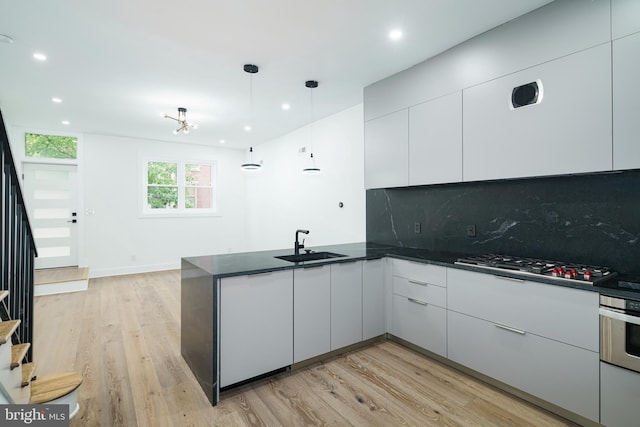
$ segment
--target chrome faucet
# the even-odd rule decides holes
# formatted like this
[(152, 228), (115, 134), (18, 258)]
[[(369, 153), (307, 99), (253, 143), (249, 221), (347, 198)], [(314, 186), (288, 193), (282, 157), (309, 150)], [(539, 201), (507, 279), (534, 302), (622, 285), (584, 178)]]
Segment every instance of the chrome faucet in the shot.
[(294, 247), (294, 254), (297, 255), (299, 254), (299, 250), (303, 248), (304, 248), (304, 238), (302, 244), (299, 243), (299, 233), (309, 234), (309, 230), (298, 229), (296, 231)]

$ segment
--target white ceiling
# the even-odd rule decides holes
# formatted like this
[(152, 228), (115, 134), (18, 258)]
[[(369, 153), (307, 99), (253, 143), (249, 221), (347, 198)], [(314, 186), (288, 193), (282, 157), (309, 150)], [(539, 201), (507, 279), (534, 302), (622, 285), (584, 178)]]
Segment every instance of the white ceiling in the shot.
[[(426, 59), (480, 33), (550, 2), (546, 0), (281, 0), (121, 0), (99, 1), (77, 0), (0, 0), (0, 33), (14, 38), (11, 44), (0, 42), (0, 107), (8, 123), (36, 130), (92, 133), (216, 145), (224, 138), (228, 148), (244, 148), (283, 135), (312, 121), (361, 103), (364, 87)], [(175, 123), (160, 116), (163, 111), (175, 116), (179, 106), (188, 108), (188, 118), (200, 127), (187, 135), (172, 135)], [(247, 133), (242, 128), (250, 118), (250, 77), (242, 70), (245, 63), (257, 64), (261, 71), (253, 77), (253, 132)], [(389, 30), (401, 27), (405, 37), (395, 43), (388, 38)], [(313, 114), (310, 90), (303, 85), (309, 79), (319, 80), (319, 87), (313, 90)], [(37, 51), (48, 55), (46, 62), (38, 62), (31, 57)], [(283, 102), (291, 103), (290, 111), (280, 109)], [(57, 96), (64, 101), (57, 105), (50, 100)], [(61, 120), (70, 120), (71, 125), (62, 125)]]

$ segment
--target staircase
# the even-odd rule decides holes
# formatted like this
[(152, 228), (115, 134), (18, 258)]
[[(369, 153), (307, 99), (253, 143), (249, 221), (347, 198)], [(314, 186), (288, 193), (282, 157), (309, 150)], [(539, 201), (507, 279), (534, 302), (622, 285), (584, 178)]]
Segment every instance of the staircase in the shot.
[[(31, 362), (24, 363), (25, 358), (30, 347), (30, 343), (12, 344), (12, 338), (21, 322), (17, 320), (8, 320), (0, 322), (0, 404), (69, 404), (69, 418), (75, 416), (79, 409), (77, 398), (77, 391), (82, 382), (82, 377), (76, 373), (55, 374), (39, 378), (35, 377), (35, 363)], [(0, 291), (0, 303), (6, 312), (6, 299), (9, 295), (9, 291)]]
[(35, 377), (36, 366), (33, 360), (33, 348), (31, 344), (33, 335), (34, 259), (37, 254), (34, 240), (23, 198), (4, 122), (0, 112), (0, 293), (0, 404), (69, 404), (69, 419), (78, 412), (77, 391), (82, 381), (81, 376), (75, 373), (56, 374), (40, 378)]

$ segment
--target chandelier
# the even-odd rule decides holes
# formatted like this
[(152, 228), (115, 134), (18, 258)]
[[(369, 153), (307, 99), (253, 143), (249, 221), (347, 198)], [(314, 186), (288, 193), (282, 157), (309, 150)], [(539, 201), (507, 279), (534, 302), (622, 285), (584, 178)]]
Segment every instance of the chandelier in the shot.
[(178, 117), (176, 118), (170, 116), (165, 112), (164, 117), (174, 120), (178, 122), (179, 127), (172, 132), (176, 135), (182, 131), (184, 134), (188, 134), (191, 128), (197, 129), (197, 124), (187, 121), (186, 116), (187, 109), (183, 107), (178, 107)]

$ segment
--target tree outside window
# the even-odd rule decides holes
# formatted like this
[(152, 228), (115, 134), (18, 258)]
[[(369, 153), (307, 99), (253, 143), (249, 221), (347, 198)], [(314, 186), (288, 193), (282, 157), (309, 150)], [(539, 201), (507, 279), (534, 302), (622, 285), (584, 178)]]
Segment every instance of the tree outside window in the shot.
[(145, 161), (145, 201), (145, 213), (209, 213), (213, 212), (215, 207), (214, 190), (214, 163), (202, 163), (174, 161)]
[(27, 157), (38, 158), (69, 159), (77, 159), (77, 138), (62, 136), (25, 133), (25, 153)]
[(147, 167), (147, 206), (152, 209), (177, 209), (178, 207), (177, 163), (159, 162), (148, 162)]

